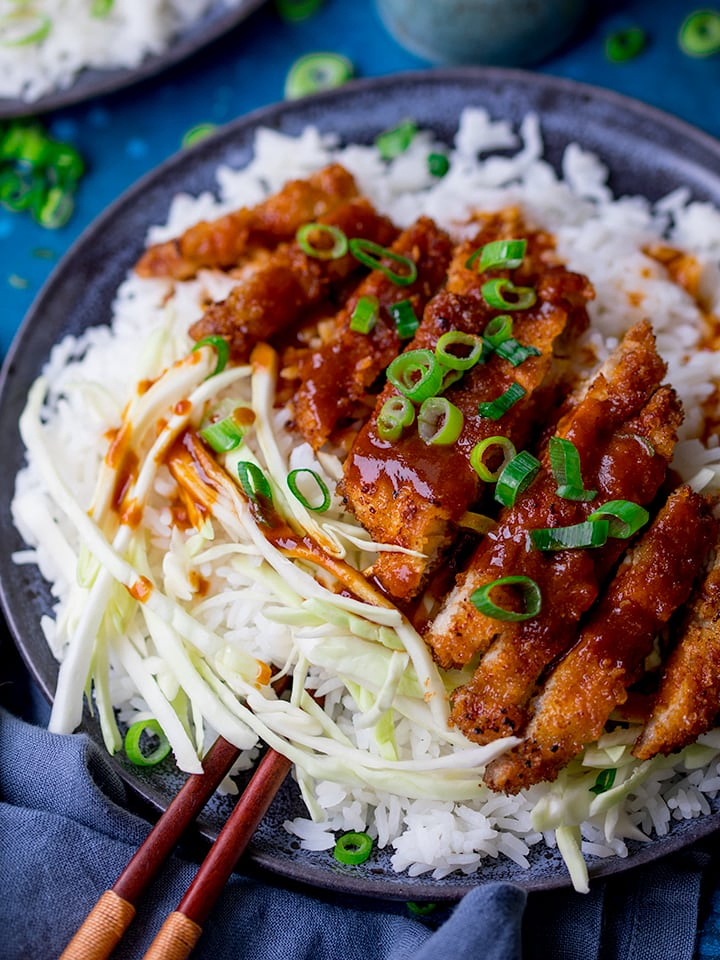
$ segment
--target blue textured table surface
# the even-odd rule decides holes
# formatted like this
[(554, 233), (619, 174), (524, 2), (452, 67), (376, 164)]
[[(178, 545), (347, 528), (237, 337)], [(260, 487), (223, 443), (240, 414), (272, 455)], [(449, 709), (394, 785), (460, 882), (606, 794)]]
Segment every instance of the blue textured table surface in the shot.
[[(313, 50), (335, 50), (350, 58), (358, 76), (366, 77), (426, 68), (428, 63), (404, 51), (385, 31), (370, 0), (327, 0), (317, 14), (302, 23), (283, 23), (271, 3), (260, 9), (227, 36), (172, 70), (121, 92), (58, 111), (43, 118), (53, 136), (73, 143), (87, 160), (88, 170), (79, 187), (76, 210), (68, 225), (57, 231), (44, 230), (28, 217), (0, 209), (0, 351), (4, 355), (24, 315), (54, 265), (85, 227), (132, 183), (181, 148), (182, 135), (192, 126), (204, 122), (221, 124), (282, 98), (285, 75), (296, 57)], [(678, 26), (695, 5), (681, 0), (635, 0), (625, 3), (608, 1), (590, 20), (583, 31), (559, 54), (532, 69), (613, 89), (657, 106), (720, 138), (720, 55), (703, 60), (690, 58), (680, 50), (677, 40)], [(628, 26), (640, 26), (647, 31), (649, 44), (639, 57), (625, 63), (610, 63), (603, 52), (607, 34)], [(720, 957), (720, 898), (714, 897), (704, 909), (706, 917), (698, 952), (701, 958)]]

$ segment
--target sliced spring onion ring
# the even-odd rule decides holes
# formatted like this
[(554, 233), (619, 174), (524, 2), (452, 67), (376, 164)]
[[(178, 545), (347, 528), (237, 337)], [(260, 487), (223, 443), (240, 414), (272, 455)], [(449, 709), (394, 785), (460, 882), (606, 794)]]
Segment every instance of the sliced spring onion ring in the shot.
[[(512, 441), (505, 436), (498, 435), (489, 437), (475, 445), (470, 456), (470, 464), (481, 479), (486, 482), (496, 482), (504, 469), (516, 455), (516, 448)], [(503, 453), (503, 459), (496, 470), (490, 470), (485, 463), (483, 458), (487, 450), (495, 446), (500, 447)]]
[[(124, 742), (125, 753), (130, 761), (137, 766), (147, 767), (157, 765), (169, 754), (171, 746), (160, 725), (155, 719), (148, 719), (139, 721), (131, 725), (126, 734)], [(142, 752), (141, 739), (146, 732), (150, 735), (158, 738), (159, 742), (149, 753)]]
[(527, 239), (510, 239), (493, 241), (476, 250), (466, 261), (466, 267), (471, 267), (478, 261), (478, 273), (493, 269), (515, 269), (522, 264), (527, 246)]
[(463, 427), (464, 419), (462, 412), (445, 397), (436, 396), (423, 400), (418, 415), (418, 434), (426, 444), (445, 446), (454, 443), (459, 437)]
[(438, 393), (443, 381), (443, 369), (432, 350), (425, 349), (407, 351), (395, 358), (387, 368), (387, 378), (402, 395), (415, 402), (421, 402)]
[(394, 128), (385, 131), (378, 135), (374, 142), (383, 160), (389, 161), (405, 152), (411, 144), (417, 133), (417, 126), (413, 120), (405, 120)]
[(405, 904), (408, 910), (411, 914), (418, 916), (426, 916), (437, 910), (437, 905), (434, 903), (418, 903), (409, 901)]
[(495, 348), (506, 340), (510, 339), (512, 335), (513, 325), (513, 318), (508, 314), (501, 314), (491, 319), (487, 325), (483, 333), (483, 337)]
[(610, 34), (606, 39), (605, 50), (607, 59), (613, 62), (627, 62), (640, 54), (646, 45), (646, 33), (641, 27), (630, 27)]
[(535, 529), (530, 532), (530, 540), (535, 549), (547, 551), (590, 548), (602, 546), (607, 542), (609, 531), (609, 520), (598, 519), (593, 521), (587, 521), (564, 527)]
[(93, 0), (90, 12), (92, 17), (99, 18), (103, 18), (109, 15), (113, 8), (114, 4), (114, 0)]
[(532, 345), (526, 346), (521, 344), (515, 339), (511, 337), (496, 345), (495, 351), (498, 355), (509, 362), (512, 366), (517, 367), (533, 356), (541, 356), (541, 351)]
[(365, 862), (371, 855), (373, 844), (371, 837), (367, 833), (349, 832), (338, 838), (333, 851), (334, 858), (342, 863), (350, 865), (357, 865)]
[[(505, 621), (518, 622), (535, 617), (540, 613), (542, 606), (542, 598), (540, 590), (536, 582), (527, 576), (517, 575), (500, 578), (473, 591), (470, 598), (474, 606), (482, 613), (491, 618)], [(521, 594), (524, 606), (524, 612), (512, 611), (498, 605), (492, 601), (490, 594), (496, 587), (516, 587)]]
[(61, 184), (74, 183), (79, 180), (85, 171), (85, 164), (83, 158), (75, 148), (69, 144), (50, 141), (50, 145), (46, 153), (48, 166)]
[(690, 56), (700, 58), (711, 56), (720, 50), (720, 13), (716, 10), (698, 10), (689, 14), (683, 22), (678, 35), (678, 40), (681, 50)]
[(210, 335), (197, 341), (191, 350), (194, 352), (205, 346), (210, 346), (214, 348), (217, 354), (217, 364), (210, 376), (214, 376), (224, 370), (229, 359), (229, 344), (226, 338), (216, 335)]
[(589, 792), (599, 795), (608, 791), (613, 787), (616, 777), (616, 768), (609, 768), (600, 771), (593, 786), (589, 788)]
[[(289, 489), (299, 502), (307, 509), (317, 512), (324, 512), (330, 507), (331, 501), (330, 491), (320, 475), (315, 471), (310, 468), (298, 468), (291, 470), (287, 477), (287, 484)], [(298, 476), (310, 476), (318, 490), (321, 497), (320, 503), (312, 503), (299, 488), (298, 483)]]
[(409, 339), (413, 337), (419, 326), (419, 321), (416, 315), (411, 301), (407, 299), (394, 304), (390, 306), (389, 311), (395, 323), (397, 332), (400, 339)]
[[(398, 285), (405, 286), (412, 284), (417, 278), (417, 266), (412, 260), (383, 247), (371, 240), (360, 238), (354, 238), (349, 241), (350, 252), (357, 260), (372, 269), (380, 270), (389, 279)], [(381, 258), (388, 258), (403, 266), (407, 272), (403, 274), (398, 274), (382, 263)]]
[(574, 444), (569, 440), (554, 435), (548, 442), (551, 469), (557, 484), (557, 494), (564, 499), (578, 501), (588, 501), (594, 499), (598, 491), (584, 489), (579, 454)]
[(238, 447), (242, 442), (254, 419), (254, 415), (251, 409), (246, 407), (239, 407), (226, 416), (218, 420), (209, 422), (198, 431), (203, 440), (216, 452), (225, 453)]
[(251, 461), (241, 461), (237, 463), (237, 471), (240, 483), (243, 490), (246, 495), (251, 501), (256, 502), (261, 498), (272, 502), (272, 493), (270, 485), (265, 475), (259, 467)]
[(351, 62), (341, 54), (330, 52), (313, 52), (300, 57), (291, 67), (286, 78), (284, 92), (286, 99), (295, 99), (341, 86), (352, 78), (354, 70)]
[[(297, 230), (296, 241), (306, 255), (323, 260), (337, 259), (345, 255), (348, 250), (348, 239), (341, 229), (332, 225), (312, 222), (304, 224)], [(328, 235), (334, 241), (331, 247), (316, 247), (311, 240), (311, 235)]]
[(497, 522), (491, 517), (471, 511), (465, 511), (458, 521), (458, 526), (464, 529), (468, 529), (478, 534), (483, 535), (495, 527)]
[(42, 42), (50, 33), (52, 26), (52, 21), (50, 17), (38, 10), (29, 7), (23, 6), (9, 12), (0, 17), (0, 46), (9, 47), (20, 47)]
[(649, 520), (649, 513), (645, 508), (633, 502), (625, 500), (613, 500), (604, 504), (588, 516), (589, 521), (604, 519), (609, 520), (609, 536), (621, 539), (627, 539), (634, 535)]
[(531, 484), (537, 475), (541, 467), (540, 461), (527, 451), (522, 451), (510, 460), (504, 467), (497, 480), (495, 491), (495, 500), (508, 507), (512, 507), (518, 495), (526, 490)]
[(213, 133), (217, 128), (216, 124), (209, 122), (196, 124), (186, 131), (182, 137), (181, 142), (181, 147), (186, 149), (205, 139)]
[[(531, 287), (517, 286), (509, 280), (504, 278), (497, 278), (482, 283), (481, 292), (483, 297), (489, 306), (497, 309), (508, 310), (523, 310), (532, 307), (536, 301), (537, 297), (535, 290)], [(514, 299), (508, 300), (504, 294), (508, 294)]]
[(498, 420), (516, 403), (525, 395), (525, 391), (523, 387), (515, 381), (511, 385), (505, 392), (494, 400), (479, 403), (478, 408), (479, 415), (493, 420)]
[(276, 0), (275, 5), (279, 15), (285, 20), (291, 22), (298, 22), (307, 19), (319, 9), (324, 0)]
[(49, 229), (58, 229), (65, 225), (69, 220), (74, 209), (74, 200), (72, 195), (60, 187), (52, 187), (45, 195), (40, 197), (32, 206), (33, 216), (40, 225)]
[[(484, 361), (485, 343), (481, 337), (456, 330), (451, 330), (441, 335), (435, 346), (435, 354), (439, 362), (447, 369), (459, 371), (465, 371)], [(455, 352), (454, 348), (463, 352)]]
[(435, 152), (428, 155), (427, 160), (428, 170), (432, 177), (441, 178), (446, 175), (450, 167), (450, 162), (448, 158), (445, 154)]
[(351, 315), (350, 330), (364, 334), (368, 334), (375, 328), (379, 314), (379, 303), (377, 297), (371, 296), (361, 296), (358, 300)]
[(411, 401), (405, 396), (398, 396), (387, 399), (381, 409), (377, 419), (377, 431), (379, 436), (385, 440), (395, 441), (399, 439), (404, 428), (411, 425), (415, 419), (415, 410)]

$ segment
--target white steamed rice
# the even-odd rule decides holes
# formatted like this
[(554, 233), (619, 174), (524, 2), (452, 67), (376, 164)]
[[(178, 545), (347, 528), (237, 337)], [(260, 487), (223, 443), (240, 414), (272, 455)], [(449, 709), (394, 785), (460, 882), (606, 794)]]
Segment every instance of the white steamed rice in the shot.
[[(114, 0), (107, 15), (94, 14), (92, 0), (35, 0), (31, 3), (18, 4), (15, 0), (0, 0), (0, 97), (17, 98), (32, 102), (53, 91), (68, 88), (83, 69), (132, 69), (138, 67), (147, 56), (161, 54), (176, 36), (218, 4), (218, 0)], [(238, 4), (239, 0), (221, 0), (227, 8)], [(39, 38), (34, 42), (19, 42), (34, 36)]]
[[(682, 188), (654, 205), (641, 197), (613, 199), (601, 160), (573, 144), (566, 149), (560, 176), (545, 161), (538, 118), (528, 115), (518, 132), (479, 109), (464, 111), (452, 150), (450, 172), (439, 181), (427, 174), (426, 155), (441, 148), (426, 131), (419, 134), (408, 151), (387, 165), (370, 146), (341, 147), (311, 127), (295, 140), (269, 130), (257, 131), (254, 160), (244, 170), (219, 169), (218, 196), (174, 197), (166, 225), (151, 228), (149, 243), (172, 237), (193, 223), (257, 201), (291, 178), (303, 176), (336, 159), (355, 174), (362, 192), (402, 227), (425, 213), (459, 237), (470, 207), (488, 211), (519, 204), (529, 222), (553, 232), (568, 268), (588, 274), (596, 288), (590, 342), (601, 361), (627, 328), (648, 316), (687, 414), (674, 464), (682, 476), (714, 488), (720, 487), (720, 453), (714, 440), (708, 449), (696, 439), (702, 427), (702, 406), (720, 382), (720, 357), (706, 346), (703, 312), (642, 248), (661, 237), (695, 255), (703, 265), (702, 290), (705, 312), (720, 312), (720, 213), (706, 204), (693, 203)], [(305, 771), (299, 778), (312, 815), (285, 824), (307, 850), (330, 849), (338, 831), (369, 830), (381, 848), (391, 847), (394, 870), (442, 877), (454, 871), (473, 873), (489, 858), (505, 857), (525, 867), (533, 844), (560, 844), (578, 889), (586, 889), (584, 870), (574, 853), (580, 838), (585, 857), (626, 856), (628, 840), (667, 833), (674, 821), (704, 815), (720, 789), (720, 735), (713, 731), (679, 757), (650, 761), (629, 785), (628, 749), (635, 731), (608, 734), (553, 785), (541, 784), (510, 798), (476, 786), (442, 798), (440, 772), (426, 774), (429, 797), (416, 788), (410, 797), (390, 792), (388, 785), (402, 782), (391, 774), (366, 782)], [(81, 507), (86, 509), (92, 498), (96, 472), (105, 452), (100, 437), (116, 425), (136, 382), (189, 350), (188, 326), (200, 314), (202, 297), (224, 298), (229, 278), (206, 270), (195, 280), (179, 284), (168, 303), (169, 283), (129, 276), (118, 291), (112, 328), (99, 326), (55, 346), (44, 373), (49, 385), (43, 440)], [(360, 680), (340, 676), (321, 654), (339, 629), (293, 625), (291, 617), (277, 613), (284, 603), (283, 586), (258, 577), (258, 561), (251, 552), (212, 559), (212, 548), (222, 555), (223, 534), (216, 529), (214, 542), (174, 530), (167, 502), (175, 483), (162, 468), (145, 518), (152, 531), (147, 561), (167, 594), (180, 604), (192, 601), (191, 568), (210, 580), (213, 588), (194, 615), (233, 646), (280, 666), (297, 661), (299, 648), (311, 663), (310, 682), (325, 699), (325, 709), (349, 743), (382, 760), (384, 747), (362, 721)], [(18, 476), (14, 520), (30, 547), (15, 559), (38, 564), (58, 601), (53, 615), (42, 622), (48, 642), (58, 660), (66, 656), (69, 624), (77, 614), (72, 598), (79, 537), (39, 477), (36, 456), (31, 449), (28, 468)], [(462, 747), (457, 738), (443, 739), (416, 723), (409, 705), (407, 715), (397, 712), (393, 738), (398, 757), (425, 765)], [(110, 696), (125, 723), (152, 712), (111, 648)], [(136, 650), (144, 655), (167, 699), (176, 695), (181, 681), (144, 635), (130, 633)], [(331, 484), (339, 473), (339, 462), (330, 456), (315, 457), (309, 447), (286, 436), (282, 442), (291, 466), (313, 466)], [(615, 789), (597, 798), (587, 791), (599, 769), (620, 766)], [(205, 742), (214, 734), (199, 723)], [(336, 502), (332, 516), (345, 520)]]

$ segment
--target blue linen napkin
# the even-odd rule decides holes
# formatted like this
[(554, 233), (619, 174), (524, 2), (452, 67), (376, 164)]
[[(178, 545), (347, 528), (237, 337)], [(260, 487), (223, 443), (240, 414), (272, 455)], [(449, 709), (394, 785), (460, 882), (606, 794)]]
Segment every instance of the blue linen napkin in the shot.
[[(586, 897), (566, 891), (527, 894), (520, 886), (495, 882), (474, 890), (457, 905), (445, 907), (419, 920), (402, 904), (346, 899), (289, 890), (235, 873), (205, 927), (194, 955), (199, 960), (411, 960), (614, 960), (704, 960), (713, 956), (714, 931), (696, 947), (703, 878), (708, 872), (711, 844), (705, 842), (657, 863), (594, 884)], [(48, 712), (26, 675), (18, 667), (0, 691), (0, 807), (0, 960), (49, 960), (58, 956), (101, 893), (110, 888), (149, 830), (148, 823), (130, 811), (131, 797), (104, 752), (84, 735), (61, 736), (48, 733), (43, 724)], [(195, 864), (179, 855), (172, 858), (143, 899), (134, 922), (114, 955), (119, 960), (134, 960), (144, 954), (166, 915), (174, 909), (194, 876)]]

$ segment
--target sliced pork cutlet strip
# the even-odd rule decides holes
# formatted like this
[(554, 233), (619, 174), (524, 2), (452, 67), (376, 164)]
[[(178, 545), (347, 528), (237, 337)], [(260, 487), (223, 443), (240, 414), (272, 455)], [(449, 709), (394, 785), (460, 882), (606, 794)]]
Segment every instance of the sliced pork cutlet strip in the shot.
[[(644, 326), (626, 339), (610, 379), (599, 374), (585, 397), (559, 425), (557, 435), (572, 441), (579, 453), (585, 487), (598, 493), (592, 502), (559, 498), (547, 450), (541, 455), (542, 468), (533, 484), (518, 497), (514, 506), (501, 511), (497, 527), (486, 536), (426, 636), (441, 664), (451, 666), (469, 662), (477, 654), (484, 654), (470, 682), (453, 693), (452, 721), (471, 739), (483, 744), (510, 732), (520, 732), (526, 720), (526, 705), (541, 674), (576, 638), (579, 621), (597, 598), (601, 585), (627, 544), (611, 536), (603, 547), (542, 551), (531, 546), (530, 531), (541, 528), (564, 527), (583, 522), (591, 512), (610, 500), (625, 499), (647, 506), (652, 502), (665, 477), (682, 414), (675, 392), (669, 387), (656, 388), (665, 366), (657, 356), (649, 327)], [(507, 576), (526, 576), (538, 584), (543, 604), (537, 616), (516, 622), (483, 615), (472, 604), (472, 592)], [(494, 589), (491, 599), (500, 606), (512, 610), (516, 600), (508, 587)]]
[(599, 738), (614, 708), (625, 701), (628, 687), (643, 674), (645, 658), (652, 652), (655, 638), (674, 612), (687, 601), (718, 528), (706, 499), (684, 486), (672, 493), (651, 526), (631, 550), (583, 627), (579, 638), (550, 674), (534, 704), (534, 711), (521, 744), (488, 765), (484, 778), (490, 788), (511, 794), (540, 781), (554, 780), (562, 768), (588, 744)]
[(713, 564), (691, 599), (683, 622), (679, 630), (679, 637), (665, 664), (657, 695), (646, 724), (633, 750), (634, 755), (643, 760), (659, 754), (667, 755), (683, 748), (712, 728), (720, 708), (720, 550), (716, 544)]
[[(297, 242), (281, 245), (264, 259), (257, 268), (246, 272), (224, 301), (211, 305), (200, 319), (190, 327), (190, 334), (197, 340), (210, 335), (219, 335), (228, 339), (234, 362), (245, 362), (255, 344), (289, 328), (308, 310), (326, 299), (356, 272), (362, 270), (362, 264), (349, 252), (334, 259), (326, 259), (306, 254)], [(399, 232), (389, 219), (377, 213), (368, 200), (361, 198), (344, 204), (316, 222), (338, 228), (349, 238), (364, 238), (385, 247), (393, 242)]]
[[(317, 349), (302, 351), (296, 360), (301, 382), (294, 399), (294, 417), (296, 426), (315, 450), (322, 446), (342, 419), (352, 415), (357, 404), (401, 349), (401, 340), (389, 308), (402, 301), (409, 301), (416, 316), (421, 317), (427, 302), (445, 282), (452, 252), (451, 238), (428, 218), (422, 217), (400, 235), (390, 249), (395, 254), (411, 260), (417, 267), (417, 277), (411, 285), (399, 285), (382, 270), (376, 269), (363, 279), (335, 318), (332, 338)], [(370, 332), (362, 333), (351, 328), (352, 315), (362, 297), (372, 297), (378, 300), (377, 322)], [(387, 257), (383, 262), (391, 271), (402, 275), (407, 269)]]
[(294, 238), (297, 231), (303, 224), (317, 220), (342, 204), (358, 196), (358, 190), (352, 175), (339, 164), (333, 164), (302, 180), (291, 180), (276, 193), (254, 206), (231, 212), (213, 221), (203, 221), (189, 228), (180, 237), (150, 246), (137, 263), (135, 272), (144, 277), (166, 277), (178, 280), (191, 279), (203, 268), (231, 269), (250, 257), (259, 249), (271, 249)]
[[(370, 421), (360, 430), (345, 464), (343, 491), (353, 512), (376, 541), (398, 545), (421, 555), (383, 551), (367, 572), (394, 599), (404, 603), (417, 595), (456, 537), (459, 519), (480, 497), (484, 485), (470, 464), (470, 455), (476, 443), (501, 432), (519, 446), (525, 444), (539, 418), (545, 418), (568, 365), (569, 346), (588, 325), (585, 303), (593, 295), (587, 279), (557, 266), (546, 268), (541, 258), (545, 248), (526, 228), (522, 234), (529, 240), (523, 285), (531, 282), (537, 293), (537, 304), (514, 315), (513, 337), (521, 344), (535, 347), (541, 352), (515, 367), (495, 353), (485, 364), (478, 364), (443, 393), (464, 414), (463, 430), (454, 445), (426, 445), (413, 425), (396, 441), (383, 440), (378, 433), (378, 417), (384, 403), (398, 392), (389, 382), (381, 393)], [(481, 335), (489, 320), (500, 312), (489, 308), (478, 292), (487, 275), (469, 278), (469, 271), (456, 267), (450, 278), (465, 289), (464, 295), (443, 290), (429, 303), (415, 337), (408, 349), (434, 349), (441, 335), (451, 330)], [(498, 421), (478, 415), (478, 403), (494, 401), (515, 383), (520, 384), (526, 394)]]

